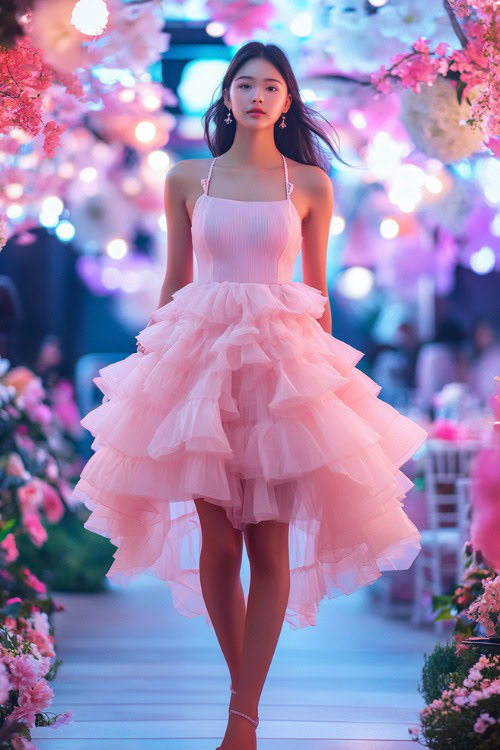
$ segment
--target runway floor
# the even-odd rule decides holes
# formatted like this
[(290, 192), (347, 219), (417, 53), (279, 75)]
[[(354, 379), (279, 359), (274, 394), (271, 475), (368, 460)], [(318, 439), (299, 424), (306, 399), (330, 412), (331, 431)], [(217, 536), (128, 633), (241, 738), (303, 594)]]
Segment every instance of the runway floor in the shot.
[[(55, 594), (55, 599), (66, 607), (66, 611), (55, 615), (58, 656), (64, 661), (53, 684), (55, 695), (49, 712), (73, 711), (74, 723), (54, 729), (40, 727), (33, 730), (33, 742), (42, 750), (216, 750), (226, 727), (229, 675), (214, 634), (202, 617), (187, 619), (172, 607), (170, 592), (162, 581), (145, 575), (125, 590), (114, 585), (101, 594)], [(408, 727), (418, 724), (419, 711), (426, 705), (417, 690), (425, 653), (430, 653), (437, 641), (445, 642), (447, 635), (436, 636), (430, 627), (415, 628), (405, 619), (394, 619), (376, 612), (366, 588), (352, 595), (322, 601), (316, 626), (293, 631), (285, 622), (261, 698), (259, 713), (258, 750), (400, 750), (421, 747), (409, 738)]]

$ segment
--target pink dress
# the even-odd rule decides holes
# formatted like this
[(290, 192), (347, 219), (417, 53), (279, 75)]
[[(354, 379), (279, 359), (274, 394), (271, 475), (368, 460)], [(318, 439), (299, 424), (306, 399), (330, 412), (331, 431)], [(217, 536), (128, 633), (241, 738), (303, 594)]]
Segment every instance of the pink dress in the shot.
[(381, 387), (355, 366), (364, 353), (325, 332), (318, 321), (329, 301), (317, 288), (291, 280), (295, 260), (301, 246), (301, 221), (290, 195), (293, 188), (283, 156), (286, 198), (278, 201), (242, 201), (208, 195), (214, 159), (193, 212), (192, 235), (196, 264), (195, 280), (175, 292), (171, 301), (153, 313), (154, 324), (140, 331), (136, 339), (147, 349), (101, 369), (94, 381), (104, 393), (103, 402), (80, 421), (94, 436), (91, 455), (73, 492), (92, 511), (84, 527), (110, 539), (117, 548), (107, 576), (123, 587), (143, 572), (163, 579), (170, 587), (175, 608), (187, 617), (203, 614), (211, 625), (199, 582), (200, 526), (193, 498), (201, 497), (225, 509), (227, 518), (238, 530), (267, 519), (289, 523), (290, 594), (285, 619), (293, 629), (315, 624), (321, 598), (349, 594), (379, 578), (382, 571), (408, 569), (420, 550), (420, 532), (403, 511), (403, 499), (413, 483), (399, 468), (416, 452), (428, 435), (423, 428), (377, 397)]

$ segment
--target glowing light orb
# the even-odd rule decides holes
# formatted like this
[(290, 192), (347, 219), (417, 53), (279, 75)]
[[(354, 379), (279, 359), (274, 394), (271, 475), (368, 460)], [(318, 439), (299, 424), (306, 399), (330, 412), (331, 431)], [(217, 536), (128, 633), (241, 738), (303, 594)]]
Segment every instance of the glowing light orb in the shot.
[(6, 213), (7, 217), (11, 219), (15, 219), (19, 218), (23, 215), (24, 211), (23, 212), (23, 207), (19, 204), (14, 203), (10, 205), (6, 208)]
[(313, 26), (313, 21), (311, 13), (305, 10), (304, 12), (298, 13), (292, 20), (290, 24), (290, 30), (295, 36), (303, 38), (308, 36), (311, 34)]
[(438, 194), (442, 192), (443, 188), (443, 184), (439, 177), (435, 175), (426, 175), (425, 180), (425, 186), (428, 191), (432, 194)]
[(495, 255), (491, 247), (487, 246), (483, 246), (477, 251), (472, 254), (470, 258), (470, 265), (473, 271), (478, 274), (486, 274), (493, 270), (495, 266)]
[(116, 260), (122, 259), (127, 254), (128, 250), (128, 244), (124, 239), (120, 238), (114, 238), (107, 243), (106, 247), (106, 251), (109, 256), (110, 257)]
[(399, 223), (394, 219), (390, 218), (385, 218), (381, 223), (379, 229), (381, 236), (387, 239), (392, 239), (396, 237), (399, 233), (400, 229)]
[(216, 38), (221, 37), (225, 32), (226, 28), (221, 22), (212, 21), (207, 24), (205, 28), (207, 35)]
[(39, 215), (39, 221), (41, 225), (47, 228), (52, 228), (56, 227), (59, 223), (59, 217), (57, 213), (45, 211), (42, 210)]
[(145, 109), (151, 112), (157, 111), (161, 106), (162, 102), (160, 97), (154, 94), (150, 94), (142, 98), (142, 103)]
[(367, 121), (365, 115), (359, 110), (351, 110), (349, 113), (349, 118), (353, 126), (357, 129), (364, 129), (367, 125)]
[(126, 103), (131, 103), (135, 99), (136, 93), (133, 88), (126, 88), (119, 92), (118, 98), (121, 102)]
[(93, 182), (97, 177), (98, 174), (96, 169), (93, 167), (85, 167), (79, 172), (79, 177), (82, 182), (89, 183)]
[(353, 299), (361, 299), (369, 294), (373, 287), (374, 281), (372, 272), (367, 268), (358, 266), (354, 266), (347, 269), (340, 274), (338, 278), (337, 288), (344, 296)]
[(135, 136), (139, 142), (146, 143), (153, 140), (156, 135), (156, 127), (154, 123), (147, 120), (143, 120), (136, 125), (135, 130)]
[(154, 150), (148, 154), (147, 162), (150, 167), (155, 170), (162, 171), (168, 167), (170, 163), (170, 159), (168, 155), (165, 151), (159, 150)]
[(61, 199), (57, 196), (50, 196), (43, 200), (42, 206), (42, 210), (47, 213), (53, 213), (57, 215), (61, 214), (64, 208), (64, 205)]
[(24, 191), (22, 183), (11, 183), (6, 186), (5, 191), (8, 198), (12, 200), (16, 200), (22, 196)]
[(71, 24), (82, 33), (89, 36), (98, 36), (103, 33), (107, 25), (109, 17), (109, 12), (104, 0), (78, 0), (73, 9), (71, 17)]
[(345, 220), (342, 216), (334, 215), (331, 220), (329, 233), (332, 235), (340, 235), (344, 231), (345, 227)]
[(62, 241), (69, 241), (73, 239), (75, 235), (75, 227), (69, 221), (65, 220), (59, 223), (55, 230), (57, 237)]

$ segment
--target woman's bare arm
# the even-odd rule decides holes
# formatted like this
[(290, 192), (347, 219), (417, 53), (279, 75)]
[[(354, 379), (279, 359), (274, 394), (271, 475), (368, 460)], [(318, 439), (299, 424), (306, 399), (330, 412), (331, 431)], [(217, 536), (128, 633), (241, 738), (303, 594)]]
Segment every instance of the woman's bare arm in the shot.
[[(302, 255), (303, 282), (320, 290), (324, 295), (328, 296), (326, 277), (326, 258), (329, 233), (334, 203), (334, 195), (332, 182), (324, 170), (314, 166), (307, 169), (307, 191), (310, 199), (308, 211), (302, 223), (302, 232), (303, 238)], [(327, 333), (332, 333), (332, 322), (330, 305), (327, 303), (323, 316), (317, 320)]]
[(161, 291), (158, 307), (162, 307), (170, 301), (173, 293), (193, 280), (193, 252), (191, 230), (191, 224), (185, 203), (186, 196), (189, 188), (189, 178), (192, 167), (187, 159), (173, 165), (166, 174), (164, 192), (164, 201), (167, 229), (167, 267)]

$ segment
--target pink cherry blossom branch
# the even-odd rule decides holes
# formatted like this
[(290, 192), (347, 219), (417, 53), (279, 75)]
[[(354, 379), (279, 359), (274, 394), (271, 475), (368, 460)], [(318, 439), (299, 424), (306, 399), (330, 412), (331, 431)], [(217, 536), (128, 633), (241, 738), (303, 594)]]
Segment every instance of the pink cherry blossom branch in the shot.
[(460, 25), (453, 9), (450, 4), (449, 0), (443, 0), (443, 5), (449, 17), (452, 27), (461, 43), (463, 48), (468, 45), (468, 40), (463, 31)]

